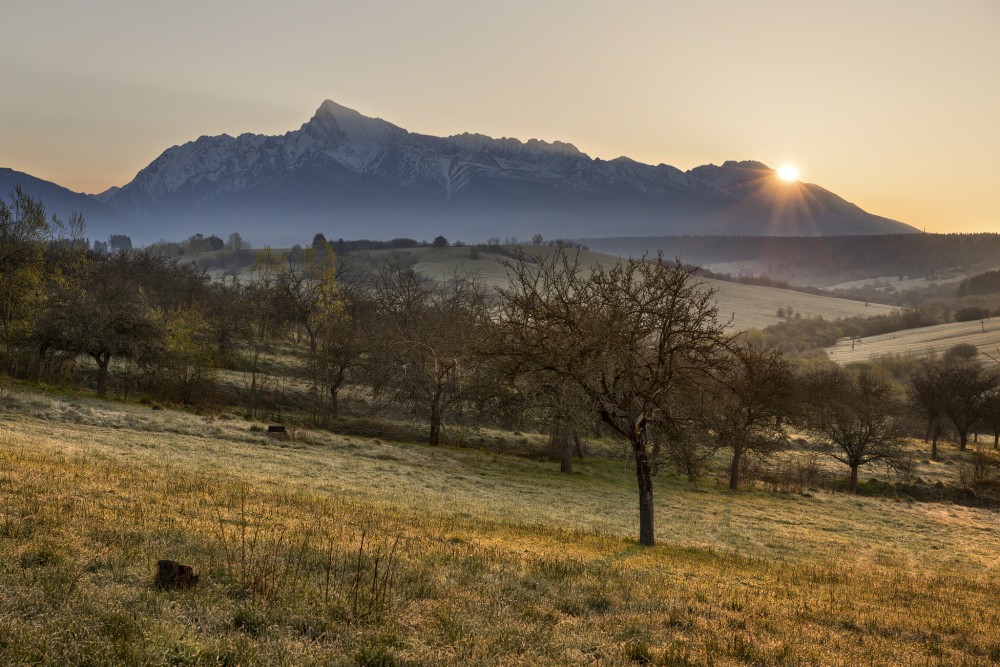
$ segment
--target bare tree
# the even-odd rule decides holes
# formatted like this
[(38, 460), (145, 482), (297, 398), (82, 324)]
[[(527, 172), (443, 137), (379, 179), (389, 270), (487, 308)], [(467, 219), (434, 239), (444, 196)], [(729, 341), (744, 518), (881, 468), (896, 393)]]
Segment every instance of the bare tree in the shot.
[(342, 308), (336, 280), (336, 259), (329, 245), (323, 244), (318, 251), (311, 247), (301, 252), (301, 261), (294, 261), (290, 256), (278, 267), (274, 277), (274, 288), (277, 299), (276, 303), (285, 319), (305, 332), (310, 354), (315, 352), (319, 330), (322, 321), (330, 316), (330, 312)]
[(324, 318), (319, 321), (316, 350), (312, 356), (312, 361), (316, 383), (324, 388), (328, 399), (330, 412), (335, 418), (338, 414), (340, 393), (361, 367), (369, 348), (369, 334), (372, 330), (373, 315), (376, 305), (358, 285), (343, 282), (338, 279), (342, 307), (329, 310)]
[(844, 369), (839, 367), (830, 367), (811, 372), (805, 380), (807, 429), (831, 448), (830, 456), (850, 467), (848, 492), (856, 493), (859, 467), (874, 463), (883, 463), (891, 468), (902, 470), (908, 468), (909, 460), (905, 451), (901, 425), (898, 416), (900, 408), (892, 384), (876, 376), (869, 368)]
[(994, 449), (1000, 449), (1000, 393), (995, 391), (990, 393), (983, 408), (983, 423), (989, 427), (994, 439), (993, 443)]
[(51, 349), (87, 355), (93, 358), (98, 367), (97, 392), (99, 397), (106, 397), (110, 363), (116, 358), (134, 358), (142, 355), (144, 351), (159, 345), (164, 332), (155, 318), (146, 291), (137, 276), (150, 265), (166, 261), (145, 253), (124, 250), (107, 256), (98, 256), (83, 266), (79, 273), (52, 290), (46, 310), (37, 330), (41, 354)]
[(550, 437), (549, 450), (560, 459), (560, 472), (568, 474), (573, 472), (573, 454), (583, 455), (579, 425), (587, 423), (590, 414), (587, 409), (586, 399), (579, 394), (577, 387), (553, 376), (548, 377), (549, 382), (545, 382), (545, 376), (537, 375), (530, 379), (536, 382), (541, 381), (535, 389), (535, 407), (539, 410), (549, 429)]
[(266, 410), (269, 396), (274, 388), (272, 369), (273, 361), (272, 343), (280, 336), (281, 321), (276, 302), (275, 276), (278, 270), (278, 262), (268, 247), (259, 254), (251, 269), (248, 281), (234, 284), (234, 296), (241, 310), (245, 310), (248, 324), (240, 329), (243, 352), (246, 360), (243, 369), (244, 400), (247, 418), (254, 418)]
[(976, 424), (983, 416), (989, 397), (1000, 385), (1000, 372), (986, 368), (976, 360), (960, 361), (942, 365), (939, 376), (942, 393), (941, 411), (951, 422), (959, 437), (960, 450), (967, 449), (968, 435)]
[(429, 418), (429, 445), (439, 445), (445, 413), (461, 401), (474, 373), (476, 347), (472, 340), (481, 332), (487, 318), (485, 291), (481, 281), (472, 276), (455, 275), (445, 282), (432, 281), (390, 259), (373, 269), (371, 280), (372, 295), (375, 306), (370, 334), (372, 379), (376, 393), (426, 410)]
[(242, 259), (243, 250), (249, 247), (242, 237), (237, 231), (230, 234), (226, 243), (226, 248), (234, 253), (238, 259)]
[(717, 378), (721, 386), (713, 411), (711, 423), (721, 445), (732, 450), (729, 489), (738, 489), (741, 460), (745, 453), (753, 453), (765, 457), (786, 437), (782, 424), (791, 404), (793, 374), (790, 366), (779, 350), (756, 343), (740, 341), (732, 345), (719, 369)]
[(723, 340), (723, 326), (718, 323), (713, 292), (698, 281), (692, 271), (662, 258), (621, 260), (611, 267), (582, 267), (579, 257), (561, 250), (547, 257), (531, 258), (522, 255), (518, 261), (508, 264), (512, 286), (499, 290), (502, 297), (503, 345), (507, 355), (524, 368), (551, 374), (572, 385), (585, 397), (592, 413), (613, 432), (628, 442), (633, 456), (639, 494), (640, 544), (654, 545), (653, 477), (664, 440), (669, 437), (670, 425), (681, 421), (676, 395), (686, 390), (695, 376), (706, 374), (714, 365)]
[(921, 361), (915, 372), (910, 376), (906, 390), (910, 406), (925, 420), (926, 424), (924, 442), (931, 441), (931, 459), (935, 461), (939, 460), (938, 451), (938, 442), (942, 429), (942, 420), (944, 416), (944, 404), (946, 397), (946, 387), (942, 377), (942, 370), (940, 364), (932, 359)]

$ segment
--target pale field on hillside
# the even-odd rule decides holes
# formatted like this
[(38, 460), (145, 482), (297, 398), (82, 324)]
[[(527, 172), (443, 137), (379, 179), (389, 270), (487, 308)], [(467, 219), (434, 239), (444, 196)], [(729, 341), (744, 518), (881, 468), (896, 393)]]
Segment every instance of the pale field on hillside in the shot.
[(849, 289), (861, 287), (893, 287), (897, 290), (917, 290), (936, 285), (954, 284), (956, 288), (961, 281), (974, 275), (998, 269), (1000, 265), (992, 263), (984, 263), (973, 267), (958, 267), (940, 270), (934, 273), (929, 281), (926, 276), (903, 276), (903, 280), (899, 280), (900, 276), (883, 276), (846, 282), (830, 285), (830, 289)]
[(866, 360), (879, 355), (890, 354), (910, 355), (921, 357), (942, 353), (956, 344), (973, 344), (983, 352), (979, 357), (984, 361), (991, 362), (986, 354), (1000, 360), (1000, 318), (991, 318), (984, 321), (957, 322), (905, 330), (864, 338), (853, 346), (850, 339), (842, 339), (826, 350), (830, 359), (838, 363)]
[[(733, 329), (764, 328), (782, 321), (777, 315), (778, 308), (792, 308), (803, 317), (822, 317), (829, 320), (856, 316), (867, 317), (891, 313), (896, 307), (833, 297), (812, 295), (792, 290), (706, 279), (702, 279), (706, 287), (717, 290), (717, 300), (720, 322), (731, 322)], [(393, 252), (415, 259), (414, 269), (435, 280), (446, 280), (456, 275), (477, 275), (489, 285), (507, 285), (509, 278), (502, 262), (507, 258), (482, 249), (474, 259), (472, 247), (419, 247), (393, 251), (373, 251), (361, 254), (383, 259)], [(611, 265), (618, 259), (614, 256), (588, 251), (581, 251), (581, 261), (586, 265)], [(525, 247), (526, 254), (547, 256), (554, 252), (553, 247)], [(220, 269), (208, 272), (215, 279), (221, 279), (225, 273)], [(240, 274), (246, 276), (249, 269), (244, 269)]]
[[(892, 306), (810, 294), (790, 290), (707, 279), (702, 279), (706, 287), (717, 290), (717, 300), (720, 322), (732, 322), (733, 329), (764, 328), (782, 321), (777, 315), (778, 307), (792, 308), (803, 317), (822, 317), (829, 320), (857, 316), (866, 317), (886, 314), (895, 310)], [(509, 279), (497, 255), (481, 252), (478, 259), (471, 259), (469, 248), (420, 248), (410, 250), (417, 258), (416, 270), (432, 278), (445, 279), (457, 271), (478, 274), (491, 284), (504, 285)], [(608, 267), (618, 259), (606, 254), (582, 251), (580, 260), (587, 265), (600, 264)], [(546, 255), (552, 253), (555, 249), (531, 247), (526, 252)]]

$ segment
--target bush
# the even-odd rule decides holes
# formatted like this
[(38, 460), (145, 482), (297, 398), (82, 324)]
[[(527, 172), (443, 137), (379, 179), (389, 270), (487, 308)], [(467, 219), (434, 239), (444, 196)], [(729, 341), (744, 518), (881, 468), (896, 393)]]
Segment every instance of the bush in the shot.
[(988, 309), (975, 306), (966, 306), (955, 311), (954, 318), (956, 322), (965, 322), (985, 319), (990, 317), (990, 312)]
[(962, 487), (968, 489), (986, 488), (1000, 483), (1000, 460), (982, 451), (974, 451), (971, 462), (961, 464), (959, 468), (959, 482)]

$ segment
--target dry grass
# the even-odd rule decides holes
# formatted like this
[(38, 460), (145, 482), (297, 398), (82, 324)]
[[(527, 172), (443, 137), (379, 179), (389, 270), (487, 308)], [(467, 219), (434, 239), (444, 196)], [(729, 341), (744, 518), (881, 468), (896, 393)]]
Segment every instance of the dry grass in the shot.
[(727, 320), (732, 316), (734, 328), (739, 329), (756, 328), (761, 329), (783, 321), (776, 314), (779, 307), (792, 308), (803, 317), (822, 317), (828, 320), (858, 316), (871, 317), (888, 313), (895, 309), (890, 306), (825, 296), (821, 296), (783, 289), (709, 280), (710, 285), (718, 289), (718, 304), (720, 319)]
[[(1000, 610), (996, 606), (1000, 530), (995, 512), (940, 504), (903, 503), (822, 493), (812, 496), (726, 491), (711, 483), (694, 487), (667, 474), (657, 479), (658, 548), (637, 548), (634, 486), (625, 462), (602, 459), (583, 461), (574, 475), (560, 475), (552, 464), (480, 451), (393, 444), (309, 432), (296, 443), (270, 442), (240, 420), (210, 420), (166, 411), (21, 393), (0, 408), (0, 664), (392, 664), (977, 665), (1000, 661)], [(160, 592), (151, 587), (155, 560), (169, 557), (198, 567), (203, 581), (192, 591)], [(378, 603), (363, 591), (384, 591)]]
[[(838, 363), (866, 360), (878, 355), (895, 354), (925, 356), (935, 353), (940, 354), (956, 344), (972, 344), (996, 358), (1000, 358), (1000, 318), (990, 318), (982, 323), (978, 320), (967, 322), (958, 322), (911, 329), (865, 338), (852, 347), (850, 339), (842, 340), (832, 347), (827, 349), (830, 359)], [(984, 362), (989, 360), (981, 355)]]

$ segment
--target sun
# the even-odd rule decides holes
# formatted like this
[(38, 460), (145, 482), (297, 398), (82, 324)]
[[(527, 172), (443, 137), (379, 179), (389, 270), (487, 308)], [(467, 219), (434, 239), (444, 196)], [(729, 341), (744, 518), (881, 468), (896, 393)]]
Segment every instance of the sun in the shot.
[(793, 165), (786, 164), (780, 167), (777, 172), (778, 176), (781, 180), (790, 182), (799, 180), (799, 169)]

